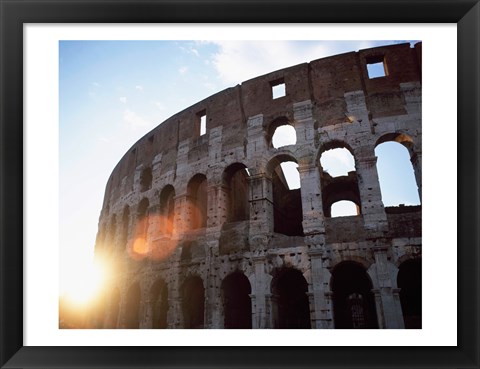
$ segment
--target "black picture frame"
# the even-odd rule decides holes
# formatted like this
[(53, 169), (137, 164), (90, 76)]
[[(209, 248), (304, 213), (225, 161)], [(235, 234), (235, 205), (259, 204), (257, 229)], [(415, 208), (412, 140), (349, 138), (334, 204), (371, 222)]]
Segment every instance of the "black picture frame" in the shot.
[[(3, 368), (231, 368), (479, 368), (479, 214), (479, 135), (480, 5), (477, 0), (387, 0), (379, 1), (357, 0), (297, 1), (263, 0), (254, 2), (215, 0), (144, 0), (134, 1), (0, 0), (1, 31), (0, 120), (0, 275), (1, 279), (0, 364)], [(163, 23), (178, 23), (450, 23), (457, 23), (458, 39), (458, 316), (458, 346), (453, 347), (156, 347), (23, 347), (23, 340), (23, 133), (23, 24), (28, 23)], [(446, 171), (439, 176), (455, 174)]]

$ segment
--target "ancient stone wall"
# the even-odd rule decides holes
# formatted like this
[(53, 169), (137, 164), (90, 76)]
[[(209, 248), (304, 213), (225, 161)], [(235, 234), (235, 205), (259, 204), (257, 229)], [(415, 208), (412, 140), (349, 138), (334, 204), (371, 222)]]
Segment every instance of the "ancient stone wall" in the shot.
[[(96, 254), (109, 260), (114, 273), (95, 322), (97, 327), (122, 328), (404, 328), (421, 326), (421, 279), (421, 206), (384, 208), (376, 166), (375, 146), (387, 141), (396, 141), (408, 148), (420, 195), (421, 191), (421, 42), (413, 46), (403, 44), (362, 50), (312, 61), (255, 78), (211, 96), (169, 118), (138, 141), (117, 164), (108, 181), (97, 234)], [(346, 176), (333, 178), (321, 168), (320, 158), (324, 151), (346, 147), (355, 158), (355, 170)], [(278, 164), (290, 160), (298, 164), (301, 188), (290, 192)], [(283, 125), (293, 125), (296, 135), (296, 144), (274, 148), (271, 141), (276, 128)], [(358, 216), (331, 218), (330, 205), (339, 200), (352, 200), (358, 207)], [(385, 77), (369, 78), (367, 64), (383, 62)], [(286, 96), (273, 98), (272, 88), (284, 84)], [(206, 117), (206, 133), (201, 133), (202, 115)]]

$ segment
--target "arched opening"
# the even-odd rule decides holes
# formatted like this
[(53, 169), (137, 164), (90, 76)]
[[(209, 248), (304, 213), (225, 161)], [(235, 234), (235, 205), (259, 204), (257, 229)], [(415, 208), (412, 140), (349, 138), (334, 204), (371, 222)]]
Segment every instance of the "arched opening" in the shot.
[(191, 276), (186, 279), (183, 285), (182, 292), (182, 306), (184, 321), (184, 328), (193, 329), (204, 328), (204, 286), (201, 278), (197, 276)]
[(290, 145), (296, 145), (296, 132), (294, 127), (288, 124), (283, 124), (285, 125), (278, 126), (275, 130), (272, 136), (272, 145), (274, 148), (278, 148)]
[(222, 291), (224, 310), (224, 328), (241, 329), (252, 329), (252, 313), (250, 296), (251, 292), (251, 286), (247, 277), (242, 272), (234, 272), (228, 276), (223, 280), (221, 285)]
[(422, 328), (422, 267), (420, 258), (403, 262), (400, 266), (397, 278), (397, 284), (400, 289), (400, 298), (404, 320), (405, 328), (410, 329), (418, 329)]
[(224, 181), (227, 192), (227, 222), (234, 222), (248, 220), (249, 218), (249, 201), (248, 174), (245, 165), (238, 163), (230, 165), (225, 171), (224, 176)]
[(370, 279), (362, 265), (353, 262), (347, 261), (339, 264), (333, 270), (331, 283), (333, 294), (334, 320), (335, 329), (357, 329), (376, 328), (378, 327), (374, 297), (372, 291), (372, 285)]
[(168, 291), (167, 286), (163, 280), (157, 280), (153, 285), (151, 289), (151, 293), (150, 300), (152, 312), (152, 328), (157, 329), (163, 329), (167, 328), (168, 297)]
[(189, 198), (191, 208), (190, 215), (190, 219), (191, 229), (195, 229), (202, 228), (206, 227), (207, 223), (207, 180), (205, 176), (201, 174), (196, 174), (189, 182), (187, 188), (187, 194)]
[(140, 177), (140, 191), (143, 192), (147, 191), (147, 190), (151, 189), (153, 176), (152, 175), (152, 168), (148, 167), (142, 170)]
[(160, 213), (161, 211), (160, 221), (162, 222), (161, 227), (161, 233), (168, 235), (171, 235), (173, 232), (174, 221), (175, 199), (175, 191), (172, 185), (166, 185), (163, 189), (160, 195)]
[(287, 117), (278, 117), (269, 124), (266, 132), (267, 146), (269, 147), (278, 148), (290, 145), (296, 144), (296, 133), (295, 129), (290, 122)]
[(149, 224), (148, 213), (149, 203), (148, 199), (145, 198), (141, 200), (138, 206), (137, 213), (137, 220), (133, 250), (136, 254), (145, 254), (147, 251), (147, 240)]
[(360, 211), (359, 206), (352, 201), (345, 200), (341, 200), (336, 202), (331, 205), (331, 217), (354, 216), (359, 215)]
[(272, 177), (273, 212), (274, 214), (274, 232), (283, 234), (289, 236), (303, 236), (303, 215), (300, 182), (300, 177), (297, 169), (298, 165), (290, 156), (280, 156), (275, 158), (267, 165)]
[(126, 307), (125, 328), (128, 329), (139, 329), (139, 313), (141, 294), (140, 288), (138, 282), (132, 285), (129, 289), (126, 298), (127, 298), (126, 303)]
[(130, 211), (128, 206), (125, 206), (122, 217), (122, 221), (121, 238), (120, 245), (121, 243), (122, 247), (126, 248), (128, 241), (129, 224), (130, 218)]
[(320, 159), (321, 186), (323, 209), (325, 217), (346, 216), (353, 216), (360, 215), (361, 211), (361, 206), (360, 195), (354, 157), (350, 149), (343, 142), (335, 141), (325, 144), (322, 148)]
[(324, 151), (321, 156), (320, 159), (321, 166), (324, 172), (328, 173), (332, 178), (340, 176), (348, 175), (349, 172), (356, 170), (355, 165), (355, 161), (353, 156), (349, 150), (344, 147), (339, 147)]
[[(419, 189), (416, 180), (414, 171), (410, 157), (412, 150), (412, 146), (411, 139), (405, 135), (400, 135), (399, 141), (384, 141), (378, 144), (375, 149), (375, 154), (377, 157), (377, 169), (382, 197), (382, 201), (385, 207), (389, 206), (410, 205), (420, 205)], [(386, 137), (392, 139), (393, 137), (388, 136)]]
[(311, 328), (309, 302), (307, 294), (308, 290), (308, 286), (307, 282), (300, 271), (292, 268), (283, 268), (276, 271), (276, 274), (272, 281), (271, 292), (272, 290), (273, 324), (274, 328), (287, 329), (307, 329)]

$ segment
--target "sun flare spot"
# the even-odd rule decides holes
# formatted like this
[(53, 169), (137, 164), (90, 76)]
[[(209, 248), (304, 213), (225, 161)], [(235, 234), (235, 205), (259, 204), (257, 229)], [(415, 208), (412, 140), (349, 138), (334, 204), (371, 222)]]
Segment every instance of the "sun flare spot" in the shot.
[(107, 270), (106, 265), (97, 258), (97, 259), (76, 268), (72, 268), (64, 287), (63, 295), (73, 304), (80, 306), (85, 306), (92, 303), (105, 285), (107, 278)]

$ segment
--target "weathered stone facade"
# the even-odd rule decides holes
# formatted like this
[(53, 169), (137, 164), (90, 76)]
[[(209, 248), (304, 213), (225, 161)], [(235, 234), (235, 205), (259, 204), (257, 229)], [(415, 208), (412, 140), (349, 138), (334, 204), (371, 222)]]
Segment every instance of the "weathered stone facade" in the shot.
[[(384, 141), (396, 141), (408, 147), (419, 191), (421, 195), (421, 42), (413, 46), (403, 44), (363, 50), (325, 58), (273, 72), (220, 92), (171, 117), (142, 138), (124, 155), (109, 177), (99, 224), (95, 253), (108, 257), (112, 264), (112, 281), (96, 321), (97, 327), (116, 328), (400, 328), (421, 326), (421, 215), (421, 206), (383, 207), (374, 148)], [(320, 157), (325, 150), (344, 147), (355, 157), (355, 171), (346, 176), (333, 178), (321, 169)], [(285, 160), (297, 162), (301, 185), (299, 190), (288, 190), (278, 165)], [(272, 137), (276, 128), (287, 123), (295, 128), (297, 141), (294, 145), (273, 148)], [(351, 200), (359, 207), (359, 216), (330, 218), (330, 206), (338, 200)], [(380, 62), (385, 65), (386, 77), (369, 78), (366, 64)], [(272, 86), (285, 84), (285, 96), (272, 99)], [(206, 116), (206, 133), (201, 132), (202, 116)]]

